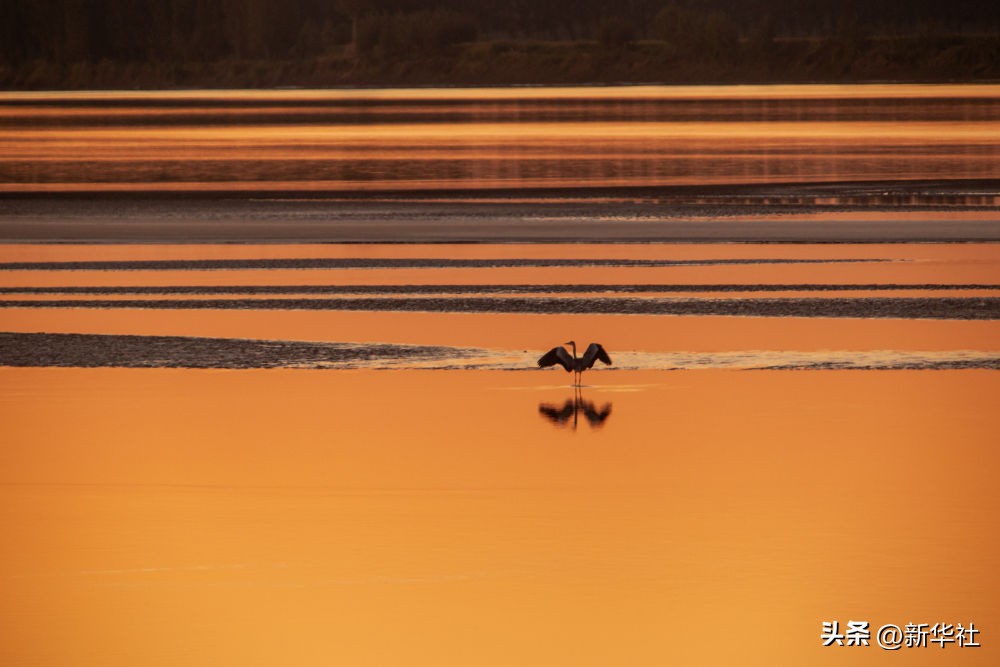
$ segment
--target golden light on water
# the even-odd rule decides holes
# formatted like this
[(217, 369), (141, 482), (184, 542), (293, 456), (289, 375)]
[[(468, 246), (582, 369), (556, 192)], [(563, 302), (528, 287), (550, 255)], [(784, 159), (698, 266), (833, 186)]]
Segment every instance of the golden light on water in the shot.
[[(587, 393), (615, 407), (602, 432), (553, 430), (536, 412), (539, 401), (560, 401), (567, 391), (517, 372), (229, 372), (9, 369), (2, 371), (6, 392), (3, 511), (10, 547), (4, 551), (5, 593), (0, 610), (14, 638), (3, 647), (7, 660), (133, 664), (284, 662), (315, 665), (334, 657), (357, 664), (450, 662), (459, 653), (480, 664), (605, 664), (609, 661), (772, 664), (775, 655), (810, 664), (831, 664), (843, 658), (819, 645), (820, 620), (847, 615), (879, 623), (948, 617), (990, 628), (997, 620), (994, 533), (983, 530), (984, 510), (995, 503), (990, 398), (998, 390), (994, 373), (699, 373), (665, 377), (656, 372), (615, 374)], [(759, 617), (784, 629), (780, 645), (747, 618)], [(885, 653), (870, 647), (851, 660), (878, 664)], [(940, 656), (928, 650), (909, 654), (915, 664), (936, 664)], [(961, 653), (972, 664), (989, 664), (991, 651)]]
[[(1000, 257), (991, 235), (998, 201), (991, 186), (937, 187), (946, 180), (1000, 178), (1000, 86), (887, 85), (473, 89), (0, 93), (0, 228), (10, 239), (0, 250), (0, 435), (0, 628), (0, 663), (15, 665), (650, 665), (994, 664), (1000, 616), (996, 418)], [(912, 649), (821, 646), (823, 621), (976, 624), (982, 648)], [(601, 238), (642, 239), (650, 228), (792, 229), (781, 243), (600, 243)], [(616, 365), (587, 372), (578, 391), (561, 369), (535, 369), (541, 351), (568, 339), (602, 342)], [(726, 313), (649, 314), (636, 305), (724, 302)], [(685, 200), (629, 190), (638, 186), (699, 185)], [(349, 243), (305, 243), (313, 229), (337, 229)], [(319, 358), (292, 363), (282, 345), (320, 348)], [(250, 348), (260, 356), (205, 358), (206, 351)], [(347, 344), (360, 353), (348, 364), (331, 344)], [(887, 301), (919, 306), (886, 316)], [(924, 189), (898, 187), (901, 181), (936, 182)], [(478, 243), (454, 243), (466, 229)], [(438, 350), (423, 360), (412, 345)], [(319, 262), (268, 266), (262, 260)]]
[(433, 189), (560, 188), (916, 179), (998, 177), (1000, 85), (890, 85), (882, 86), (771, 86), (372, 90), (204, 91), (0, 94), (0, 191), (166, 190), (320, 191)]

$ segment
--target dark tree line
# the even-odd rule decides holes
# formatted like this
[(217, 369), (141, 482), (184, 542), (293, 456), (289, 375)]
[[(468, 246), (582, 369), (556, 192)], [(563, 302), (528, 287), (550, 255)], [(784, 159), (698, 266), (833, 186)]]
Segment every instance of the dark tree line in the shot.
[(227, 59), (290, 59), (313, 56), (343, 47), (359, 56), (374, 55), (387, 58), (474, 40), (595, 40), (608, 46), (638, 40), (662, 40), (682, 49), (728, 48), (735, 40), (826, 37), (838, 35), (874, 35), (883, 36), (981, 34), (1000, 34), (1000, 3), (995, 0), (701, 0), (405, 0), (0, 0), (0, 62), (16, 66), (35, 61), (66, 64), (80, 62), (205, 62)]
[[(222, 58), (274, 58), (300, 56), (303, 49), (322, 49), (325, 42), (347, 41), (350, 36), (346, 17), (330, 0), (0, 0), (0, 55), (6, 62), (17, 63), (38, 59), (64, 63), (80, 61), (204, 61)], [(334, 34), (338, 26), (342, 34)]]

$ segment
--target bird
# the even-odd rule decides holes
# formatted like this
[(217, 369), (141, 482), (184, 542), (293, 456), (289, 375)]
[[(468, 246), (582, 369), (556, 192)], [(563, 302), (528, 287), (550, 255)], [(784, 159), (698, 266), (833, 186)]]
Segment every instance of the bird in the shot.
[(563, 344), (572, 346), (573, 352), (572, 357), (563, 346), (554, 347), (538, 360), (538, 366), (543, 368), (559, 364), (568, 372), (574, 372), (574, 386), (579, 386), (580, 378), (583, 371), (591, 368), (598, 359), (608, 366), (612, 364), (611, 358), (600, 343), (591, 343), (582, 357), (576, 357), (576, 342), (571, 340)]

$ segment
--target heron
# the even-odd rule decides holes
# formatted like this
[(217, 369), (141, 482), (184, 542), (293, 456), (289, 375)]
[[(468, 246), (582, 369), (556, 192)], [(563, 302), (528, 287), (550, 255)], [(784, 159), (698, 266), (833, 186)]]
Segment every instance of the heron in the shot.
[[(601, 344), (597, 343), (590, 344), (582, 357), (577, 357), (576, 342), (571, 340), (560, 346), (554, 347), (540, 358), (537, 363), (539, 367), (547, 367), (559, 364), (568, 372), (574, 372), (574, 386), (580, 386), (580, 378), (583, 371), (591, 368), (598, 359), (608, 366), (612, 364), (610, 357)], [(572, 356), (565, 350), (565, 345), (572, 346)]]

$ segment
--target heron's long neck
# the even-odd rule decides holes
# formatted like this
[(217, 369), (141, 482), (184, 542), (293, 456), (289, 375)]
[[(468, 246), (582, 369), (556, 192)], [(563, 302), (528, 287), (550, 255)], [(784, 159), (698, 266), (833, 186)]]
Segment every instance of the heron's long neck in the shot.
[(577, 357), (577, 352), (575, 342), (571, 343), (573, 354), (574, 359), (578, 358)]

